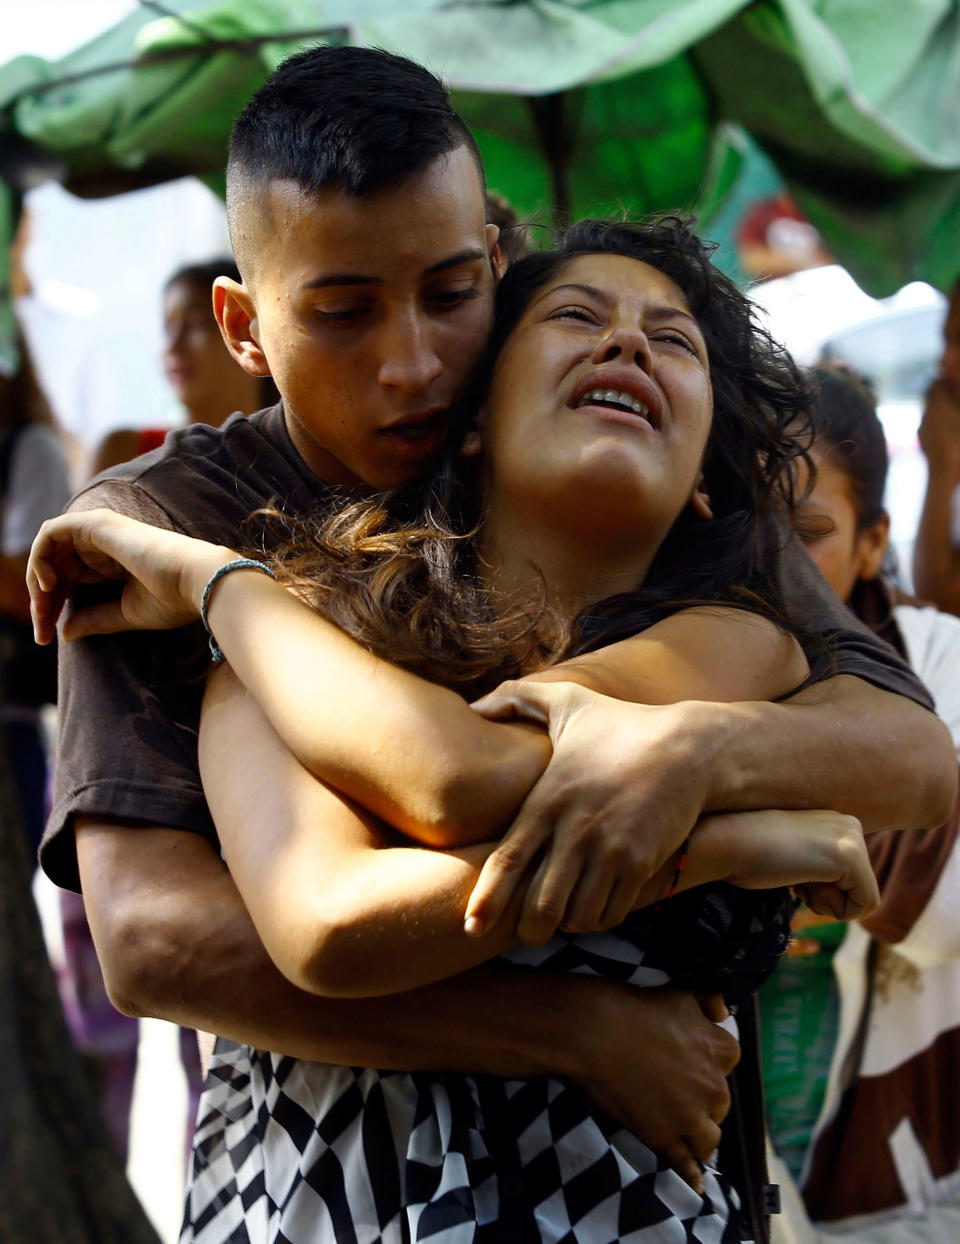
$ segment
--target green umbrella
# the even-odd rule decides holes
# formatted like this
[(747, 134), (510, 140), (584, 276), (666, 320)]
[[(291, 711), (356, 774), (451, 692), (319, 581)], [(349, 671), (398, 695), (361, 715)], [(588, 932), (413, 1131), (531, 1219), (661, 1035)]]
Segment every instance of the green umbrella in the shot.
[(452, 87), (457, 105), (478, 136), (491, 183), (526, 216), (547, 220), (592, 213), (697, 210), (707, 223), (739, 176), (746, 132), (768, 157), (834, 253), (870, 292), (881, 296), (918, 277), (945, 288), (960, 265), (954, 251), (960, 211), (960, 18), (958, 0), (754, 0), (259, 0), (142, 0), (139, 10), (55, 64), (24, 56), (0, 68), (0, 175), (15, 189), (52, 174), (79, 194), (106, 194), (193, 172), (219, 188), (230, 122), (243, 102), (283, 56), (317, 41), (356, 43), (399, 51), (436, 69)]

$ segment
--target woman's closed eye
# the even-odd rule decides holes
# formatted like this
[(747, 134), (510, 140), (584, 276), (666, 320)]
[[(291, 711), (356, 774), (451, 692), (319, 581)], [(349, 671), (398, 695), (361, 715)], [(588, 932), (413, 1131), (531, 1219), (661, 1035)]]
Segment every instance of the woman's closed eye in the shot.
[(584, 306), (571, 304), (557, 308), (548, 315), (548, 320), (571, 320), (598, 326), (601, 322), (600, 318), (596, 312)]
[(676, 345), (699, 358), (700, 352), (696, 343), (680, 331), (672, 330), (659, 330), (649, 335), (651, 341)]

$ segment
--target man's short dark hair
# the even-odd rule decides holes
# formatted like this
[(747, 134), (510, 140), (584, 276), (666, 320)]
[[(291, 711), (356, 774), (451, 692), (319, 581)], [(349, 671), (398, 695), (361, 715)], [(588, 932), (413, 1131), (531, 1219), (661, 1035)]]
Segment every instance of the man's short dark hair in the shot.
[(469, 129), (452, 107), (449, 92), (440, 79), (416, 62), (381, 50), (347, 46), (317, 46), (284, 60), (250, 100), (236, 120), (231, 135), (227, 170), (227, 213), (232, 217), (242, 197), (254, 186), (265, 186), (274, 180), (294, 180), (307, 194), (332, 189), (359, 197), (401, 183), (442, 156), (464, 146), (474, 155), (483, 189), (483, 172), (479, 153)]

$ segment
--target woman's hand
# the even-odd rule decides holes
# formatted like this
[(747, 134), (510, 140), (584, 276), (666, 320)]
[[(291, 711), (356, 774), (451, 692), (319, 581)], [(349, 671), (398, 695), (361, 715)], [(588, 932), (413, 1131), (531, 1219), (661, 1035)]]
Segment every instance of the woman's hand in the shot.
[(125, 582), (120, 597), (75, 609), (64, 622), (63, 639), (70, 640), (89, 635), (140, 629), (152, 630), (177, 628), (198, 619), (203, 588), (215, 570), (237, 556), (231, 550), (155, 527), (105, 509), (72, 512), (44, 522), (34, 542), (26, 570), (36, 642), (50, 644), (56, 636), (56, 623), (69, 596), (77, 586), (114, 580)]
[(879, 891), (859, 821), (854, 817), (827, 810), (766, 810), (711, 815), (702, 819), (692, 837), (685, 886), (707, 879), (722, 879), (743, 888), (759, 890), (791, 885), (814, 912), (843, 921), (868, 916), (879, 904)]

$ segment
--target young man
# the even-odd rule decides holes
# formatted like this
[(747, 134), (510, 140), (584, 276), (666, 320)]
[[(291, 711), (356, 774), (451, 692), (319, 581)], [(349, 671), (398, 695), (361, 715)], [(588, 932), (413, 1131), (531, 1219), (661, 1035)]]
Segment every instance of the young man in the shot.
[[(448, 410), (482, 349), (490, 320), (498, 256), (495, 231), (486, 226), (482, 170), (476, 149), (440, 83), (420, 67), (383, 53), (351, 48), (318, 48), (287, 61), (255, 96), (235, 126), (228, 172), (228, 212), (242, 283), (218, 280), (214, 306), (228, 347), (247, 372), (274, 376), (283, 404), (220, 429), (181, 429), (151, 456), (115, 469), (81, 494), (74, 507), (105, 506), (209, 540), (237, 544), (248, 515), (269, 502), (302, 514), (323, 500), (325, 484), (389, 486), (423, 473), (442, 442)], [(579, 1077), (601, 1103), (678, 1164), (711, 1151), (729, 1100), (724, 1078), (736, 1056), (735, 1045), (687, 995), (649, 996), (583, 977), (537, 978), (496, 964), (408, 995), (357, 1001), (325, 1000), (298, 992), (270, 964), (219, 856), (197, 771), (196, 736), (202, 682), (184, 662), (186, 646), (205, 654), (202, 634), (100, 636), (64, 647), (58, 789), (41, 861), (55, 882), (82, 888), (111, 997), (122, 1010), (165, 1018), (302, 1058), (386, 1068), (448, 1068), (513, 1076), (557, 1072)], [(693, 717), (670, 708), (646, 710), (612, 736), (599, 698), (555, 734), (555, 759), (527, 807), (518, 853), (529, 852), (547, 824), (588, 836), (601, 808), (606, 835), (634, 838), (642, 823), (652, 858), (666, 858), (705, 807), (830, 806), (853, 811), (873, 828), (903, 825), (920, 807), (926, 824), (945, 819), (956, 772), (949, 737), (930, 712), (890, 692), (905, 692), (926, 704), (922, 689), (868, 634), (856, 633), (838, 656), (839, 679), (806, 693), (793, 705), (712, 706)], [(563, 687), (558, 684), (544, 696), (563, 719)]]

